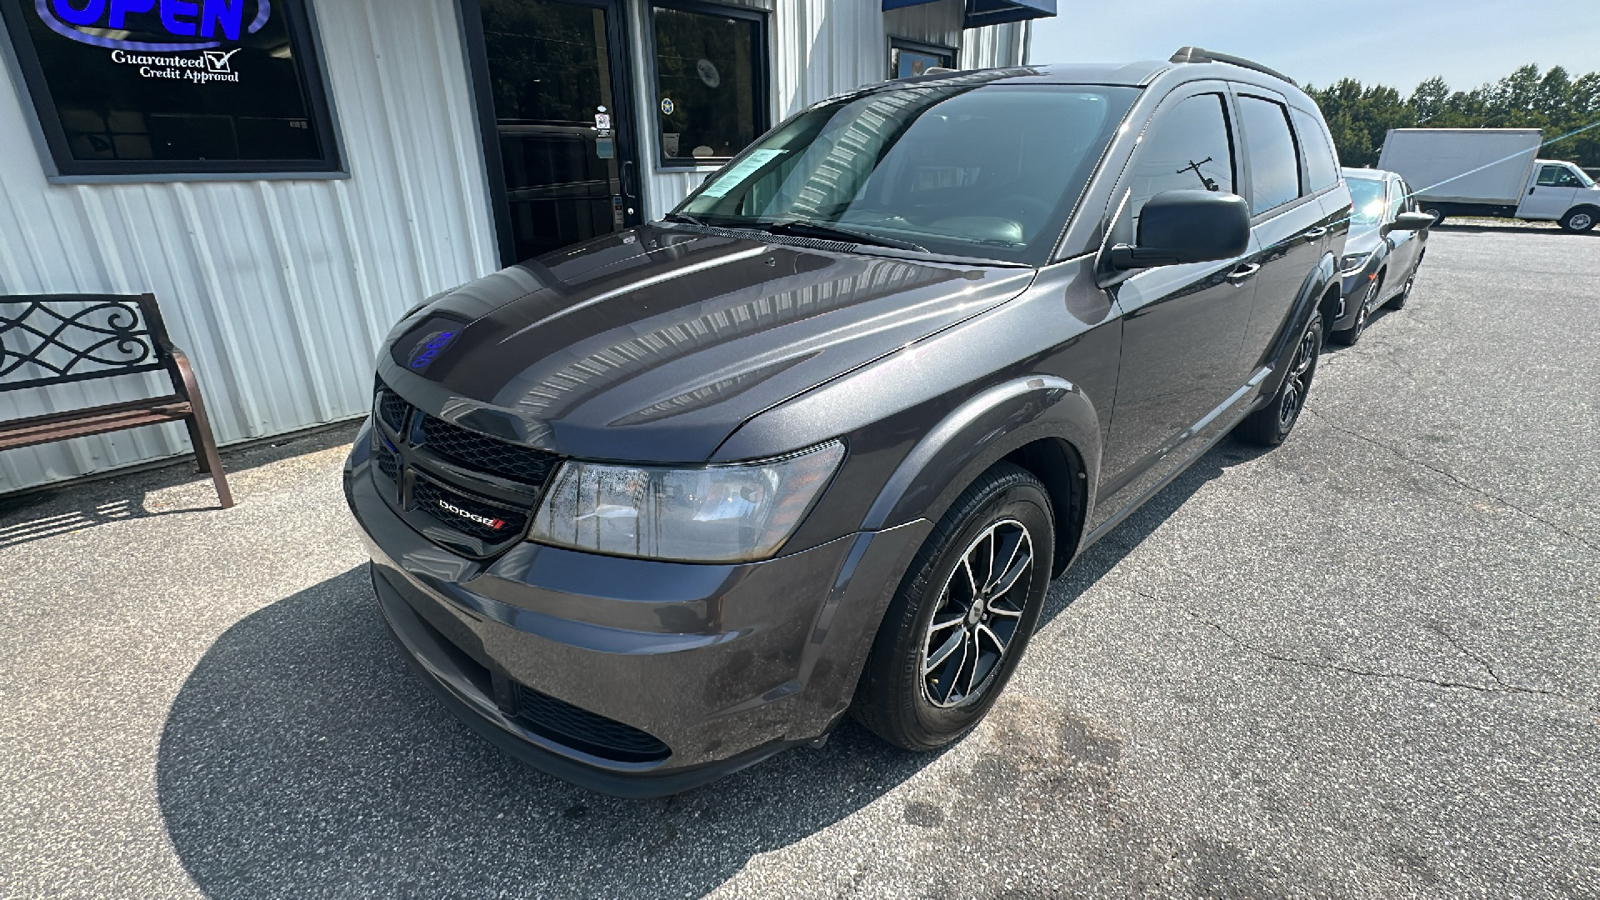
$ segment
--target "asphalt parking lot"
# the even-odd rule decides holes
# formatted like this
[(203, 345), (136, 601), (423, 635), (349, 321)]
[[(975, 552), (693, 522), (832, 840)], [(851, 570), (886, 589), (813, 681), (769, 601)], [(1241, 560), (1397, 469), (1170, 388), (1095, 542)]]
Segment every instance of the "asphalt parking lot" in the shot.
[(667, 800), (634, 803), (597, 796), (521, 767), (455, 722), (410, 675), (380, 625), (337, 477), (349, 428), (230, 455), (237, 508), (218, 512), (207, 480), (173, 468), (0, 504), (0, 895), (8, 897), (1000, 897), (1600, 897), (1600, 393), (1600, 234), (1447, 226), (1434, 235), (1409, 307), (1377, 317), (1359, 345), (1325, 355), (1306, 416), (1286, 446), (1267, 454), (1227, 440), (1081, 560), (1052, 590), (1041, 630), (996, 712), (970, 737), (940, 755), (906, 756), (849, 725), (821, 750), (796, 750), (711, 786)]

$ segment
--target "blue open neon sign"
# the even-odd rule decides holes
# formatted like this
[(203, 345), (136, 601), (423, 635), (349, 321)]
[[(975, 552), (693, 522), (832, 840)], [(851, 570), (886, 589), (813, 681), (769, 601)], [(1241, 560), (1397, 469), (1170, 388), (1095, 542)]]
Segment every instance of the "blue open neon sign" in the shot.
[[(220, 47), (223, 40), (238, 41), (243, 33), (256, 33), (266, 24), (271, 14), (270, 0), (255, 0), (256, 14), (247, 26), (243, 19), (248, 0), (35, 0), (36, 11), (45, 25), (58, 34), (81, 43), (114, 49), (168, 52)], [(127, 29), (127, 16), (153, 12), (158, 13), (161, 29), (172, 38), (193, 38), (197, 40), (162, 42), (135, 41), (88, 33), (82, 27), (119, 31)]]

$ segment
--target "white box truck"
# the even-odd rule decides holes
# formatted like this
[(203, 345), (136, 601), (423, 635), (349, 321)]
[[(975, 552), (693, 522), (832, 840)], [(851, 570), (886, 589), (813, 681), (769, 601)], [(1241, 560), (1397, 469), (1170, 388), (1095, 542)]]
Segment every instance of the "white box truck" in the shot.
[(1411, 128), (1389, 130), (1381, 152), (1377, 168), (1399, 173), (1411, 187), (1420, 209), (1442, 220), (1450, 216), (1484, 216), (1558, 222), (1566, 231), (1589, 231), (1600, 219), (1600, 186), (1572, 162), (1536, 159), (1543, 138), (1539, 129), (1443, 129)]

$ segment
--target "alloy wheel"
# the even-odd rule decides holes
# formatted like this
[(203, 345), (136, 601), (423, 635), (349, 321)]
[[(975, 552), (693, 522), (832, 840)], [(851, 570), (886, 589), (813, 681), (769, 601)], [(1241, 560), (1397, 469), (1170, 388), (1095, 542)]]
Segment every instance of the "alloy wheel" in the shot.
[(1403, 308), (1406, 304), (1413, 289), (1415, 280), (1415, 267), (1403, 287), (1402, 291), (1389, 301), (1389, 306), (1393, 309), (1397, 310)]
[(993, 523), (969, 543), (942, 587), (917, 661), (925, 698), (936, 707), (951, 708), (981, 694), (1000, 666), (1015, 641), (1034, 574), (1035, 557), (1030, 533), (1022, 522), (1009, 518)]
[(1280, 430), (1285, 432), (1294, 425), (1303, 406), (1310, 384), (1313, 367), (1318, 350), (1317, 335), (1313, 329), (1309, 329), (1303, 335), (1285, 382), (1278, 416)]
[(1364, 330), (1368, 323), (1371, 306), (1378, 293), (1378, 283), (1374, 280), (1362, 300), (1358, 310), (1357, 318), (1352, 327), (1352, 336), (1359, 336)]

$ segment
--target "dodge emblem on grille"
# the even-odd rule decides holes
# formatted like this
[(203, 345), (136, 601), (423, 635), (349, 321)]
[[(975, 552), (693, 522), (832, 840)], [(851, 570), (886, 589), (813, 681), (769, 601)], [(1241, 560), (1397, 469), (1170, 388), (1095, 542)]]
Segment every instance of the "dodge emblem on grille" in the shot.
[(454, 505), (441, 498), (438, 502), (439, 508), (457, 516), (477, 523), (496, 531), (502, 529), (506, 523), (501, 519), (478, 515)]

